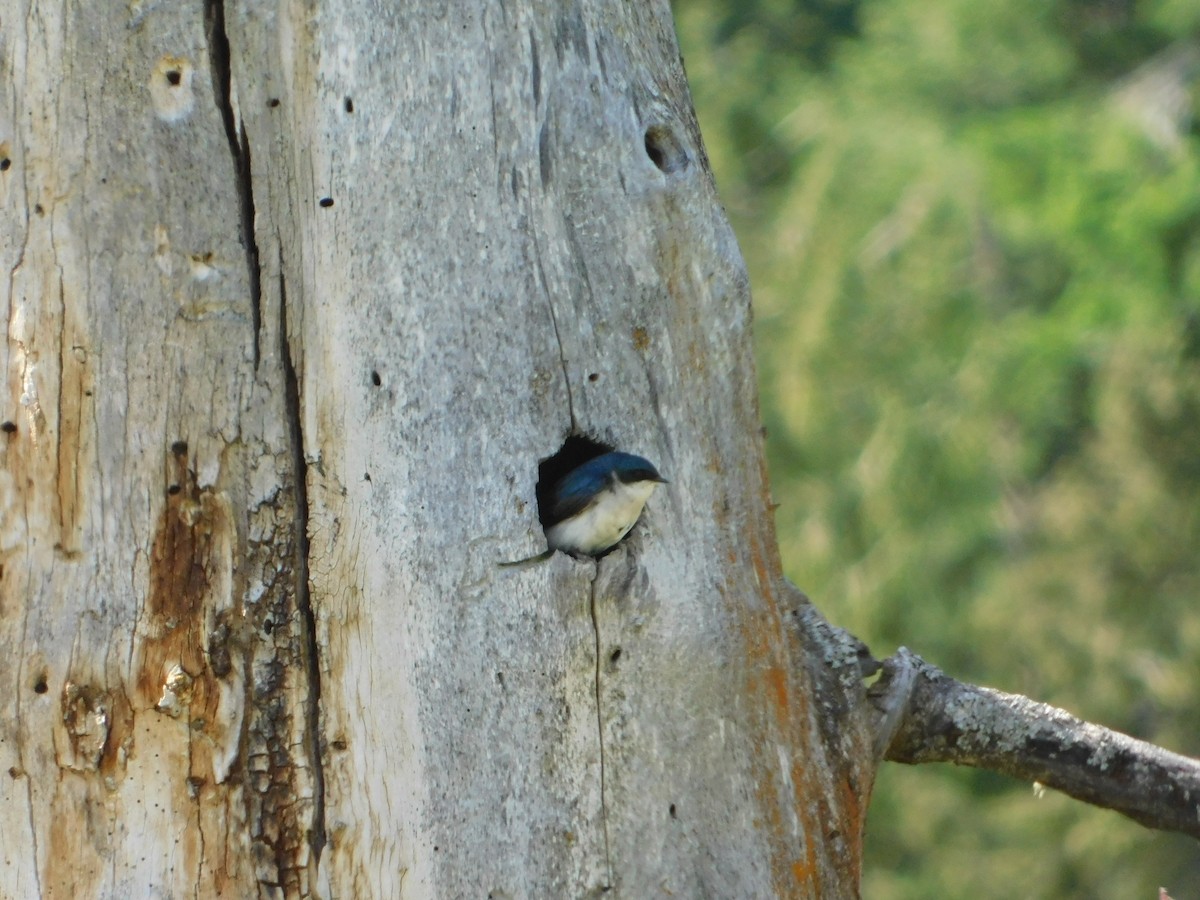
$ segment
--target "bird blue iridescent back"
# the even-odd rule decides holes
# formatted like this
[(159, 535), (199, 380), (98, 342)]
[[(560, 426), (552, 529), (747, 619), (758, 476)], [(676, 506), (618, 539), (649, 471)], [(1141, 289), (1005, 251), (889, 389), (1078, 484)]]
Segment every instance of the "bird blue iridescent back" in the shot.
[(543, 496), (539, 485), (540, 516), (548, 544), (547, 552), (501, 566), (523, 565), (544, 560), (559, 550), (574, 556), (599, 556), (605, 554), (624, 538), (638, 520), (648, 499), (660, 483), (667, 483), (653, 464), (642, 457), (617, 451), (608, 451), (588, 459), (559, 478)]
[(626, 535), (640, 517), (643, 507), (657, 485), (666, 481), (649, 461), (642, 457), (617, 451), (612, 451), (588, 460), (562, 477), (552, 489), (548, 513), (543, 522), (550, 548), (577, 555), (597, 556), (608, 551)]

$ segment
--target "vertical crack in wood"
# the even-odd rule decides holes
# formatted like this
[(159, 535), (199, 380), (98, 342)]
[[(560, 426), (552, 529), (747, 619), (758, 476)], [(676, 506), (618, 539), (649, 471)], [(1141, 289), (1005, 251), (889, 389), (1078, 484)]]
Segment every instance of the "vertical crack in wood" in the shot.
[(613, 879), (608, 831), (606, 797), (604, 728), (601, 704), (601, 638), (596, 606), (596, 583), (599, 573), (598, 562), (590, 586), (589, 608), (594, 634), (595, 665), (594, 676), (594, 687), (599, 753), (601, 819), (604, 841), (605, 865), (607, 884), (602, 887), (604, 891), (610, 890), (613, 885)]
[(187, 742), (187, 765), (188, 775), (187, 782), (195, 813), (195, 828), (198, 836), (199, 850), (196, 859), (195, 884), (199, 885), (203, 884), (204, 867), (207, 855), (203, 816), (203, 803), (200, 793), (199, 786), (193, 786), (192, 776), (196, 769), (194, 754), (194, 742), (191, 734)]
[[(288, 335), (286, 286), (280, 249), (279, 300), (279, 347), (284, 385), (285, 417), (288, 428), (295, 496), (293, 520), (293, 598), (298, 617), (299, 645), (306, 679), (303, 718), (304, 759), (296, 760), (289, 751), (281, 762), (271, 753), (271, 766), (289, 769), (284, 775), (293, 788), (298, 790), (297, 775), (302, 772), (312, 779), (311, 822), (301, 825), (299, 806), (275, 807), (262, 812), (267, 817), (282, 813), (288, 821), (273, 824), (302, 827), (309, 849), (308, 866), (317, 866), (326, 841), (325, 786), (319, 725), (321, 688), (315, 617), (309, 588), (309, 566), (307, 470), (303, 436), (299, 386)], [(214, 93), (233, 161), (240, 213), (241, 240), (245, 249), (251, 310), (253, 362), (256, 373), (260, 363), (260, 338), (262, 327), (262, 277), (260, 255), (255, 232), (256, 215), (250, 146), (243, 121), (236, 115), (231, 62), (231, 50), (226, 27), (224, 0), (203, 0)], [(283, 886), (292, 883), (286, 872), (297, 867), (299, 849), (281, 836), (270, 842), (276, 854), (277, 876)], [(270, 666), (284, 666), (277, 654)]]
[[(44, 896), (41, 880), (42, 874), (39, 863), (38, 836), (33, 789), (33, 780), (25, 766), (24, 759), (26, 741), (18, 739), (16, 743), (17, 764), (25, 784), (29, 831), (34, 863), (33, 868), (34, 883), (37, 889), (37, 896)], [(20, 692), (14, 702), (14, 730), (17, 735), (23, 734), (22, 725)], [(27, 606), (22, 615), (20, 647), (24, 648), (28, 646), (28, 624), (29, 614)], [(18, 686), (24, 684), (25, 655), (23, 652), (17, 666), (17, 677), (16, 682)]]
[(295, 596), (300, 618), (308, 692), (305, 714), (306, 741), (313, 779), (314, 809), (309, 841), (315, 862), (319, 863), (321, 853), (326, 843), (325, 788), (320, 736), (321, 678), (315, 616), (309, 586), (309, 541), (307, 533), (309, 510), (307, 491), (307, 463), (304, 450), (302, 415), (298, 380), (292, 356), (287, 324), (287, 295), (282, 256), (280, 251), (279, 299), (280, 309), (280, 345), (285, 381), (285, 396), (296, 493), (295, 525)]
[(246, 256), (249, 280), (254, 368), (258, 368), (260, 357), (261, 302), (261, 273), (255, 231), (255, 213), (250, 149), (243, 122), (235, 117), (232, 98), (232, 79), (230, 46), (225, 25), (224, 0), (203, 0), (213, 84), (216, 104), (221, 115), (233, 160), (239, 198), (241, 237)]
[(559, 349), (560, 359), (564, 375), (564, 379), (567, 395), (569, 412), (571, 424), (571, 432), (575, 434), (578, 430), (578, 425), (575, 413), (568, 369), (568, 363), (562, 341), (554, 309), (553, 301), (548, 299), (548, 305), (551, 319)]
[[(65, 505), (62, 501), (64, 484), (62, 484), (63, 464), (63, 412), (64, 390), (63, 384), (64, 370), (64, 359), (67, 353), (65, 345), (66, 317), (66, 299), (61, 266), (58, 278), (58, 291), (59, 307), (57, 369), (57, 393), (55, 413), (55, 468), (56, 482), (55, 491), (60, 542), (64, 550), (69, 550), (73, 543), (67, 540), (67, 526)], [(51, 230), (51, 244), (53, 248), (53, 230)]]
[[(559, 357), (564, 376), (571, 426), (571, 434), (579, 431), (575, 413), (566, 354), (557, 320), (553, 299), (550, 292), (541, 255), (540, 246), (535, 229), (531, 229), (531, 234), (536, 265), (543, 293), (546, 297), (551, 321), (559, 351)], [(527, 205), (527, 215), (532, 223), (532, 205), (530, 201)]]
[(39, 863), (38, 842), (38, 836), (35, 818), (32, 779), (22, 766), (22, 776), (25, 780), (27, 805), (30, 833), (30, 837), (34, 863), (33, 867), (34, 883), (37, 889), (37, 896), (44, 896), (41, 880), (42, 874)]

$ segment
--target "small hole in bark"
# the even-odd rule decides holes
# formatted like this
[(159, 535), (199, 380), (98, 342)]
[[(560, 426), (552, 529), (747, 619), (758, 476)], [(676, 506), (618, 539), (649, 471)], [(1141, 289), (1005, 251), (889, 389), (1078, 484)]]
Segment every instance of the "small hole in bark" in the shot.
[(369, 482), (371, 482), (371, 478), (370, 473), (364, 473), (364, 481)]
[(381, 378), (380, 374), (376, 371), (372, 371), (371, 376), (372, 381), (373, 385), (378, 386), (382, 385)]
[(623, 651), (619, 648), (614, 649), (610, 655), (610, 662), (614, 664), (617, 663)]
[(44, 207), (40, 204), (36, 204), (34, 208), (34, 213), (40, 216), (44, 214)]
[(176, 484), (173, 484), (168, 487), (167, 493), (172, 496), (176, 495), (180, 493), (181, 489), (180, 485)]
[(186, 456), (188, 451), (188, 445), (186, 441), (179, 440), (172, 443), (170, 450), (173, 455), (178, 456)]
[(21, 773), (17, 767), (13, 766), (8, 769), (8, 773), (11, 779), (15, 779), (19, 777)]
[(4, 158), (0, 158), (0, 171), (7, 171), (11, 166), (11, 160), (6, 157)]
[(649, 158), (659, 170), (667, 175), (685, 169), (690, 163), (686, 150), (681, 142), (670, 128), (662, 125), (653, 125), (646, 130), (644, 140), (645, 150)]
[(166, 80), (173, 86), (177, 86), (181, 84), (182, 78), (181, 71), (173, 69), (167, 71), (165, 74)]
[(672, 819), (677, 818), (677, 811), (676, 806), (673, 802), (669, 807), (669, 813)]
[(274, 627), (274, 623), (271, 619), (266, 619), (263, 624), (263, 629), (265, 633), (269, 635), (272, 633)]
[(600, 376), (598, 373), (590, 373), (588, 377), (589, 382), (595, 382), (599, 380)]
[(48, 690), (47, 676), (43, 674), (38, 677), (33, 686), (34, 692), (38, 694), (45, 694)]
[(11, 421), (5, 421), (0, 424), (0, 430), (7, 434), (12, 434), (17, 431), (17, 427), (15, 423)]
[(330, 745), (333, 750), (341, 752), (346, 750), (348, 746), (347, 742), (344, 740), (338, 739), (333, 741), (332, 741)]
[(348, 95), (344, 100), (344, 108), (347, 113), (354, 113), (354, 104), (352, 99)]
[(329, 197), (324, 197), (319, 201), (319, 205), (324, 208), (328, 208), (334, 206), (334, 200)]
[(268, 100), (267, 104), (269, 108), (277, 108), (280, 104), (280, 100), (277, 98), (272, 98)]

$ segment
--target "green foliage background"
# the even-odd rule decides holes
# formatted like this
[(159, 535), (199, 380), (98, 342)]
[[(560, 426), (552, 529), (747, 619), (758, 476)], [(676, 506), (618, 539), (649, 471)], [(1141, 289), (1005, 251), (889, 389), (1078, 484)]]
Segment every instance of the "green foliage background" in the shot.
[[(677, 0), (676, 20), (707, 147), (752, 276), (763, 404), (780, 540), (788, 573), (832, 620), (865, 638), (879, 657), (906, 644), (959, 678), (1026, 694), (1180, 752), (1200, 757), (1200, 132), (1200, 3), (1189, 0)], [(884, 767), (871, 808), (863, 889), (866, 898), (1154, 898), (1161, 884), (1178, 900), (1200, 897), (1200, 847), (1188, 839), (1151, 832), (1116, 815), (986, 773), (943, 767)]]

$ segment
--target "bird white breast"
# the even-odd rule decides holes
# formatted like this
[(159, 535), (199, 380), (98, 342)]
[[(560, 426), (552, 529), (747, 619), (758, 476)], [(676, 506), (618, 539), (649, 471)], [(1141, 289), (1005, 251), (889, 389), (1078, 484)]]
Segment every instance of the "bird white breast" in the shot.
[(616, 482), (612, 489), (602, 492), (592, 504), (580, 514), (550, 527), (546, 532), (548, 543), (551, 548), (565, 551), (592, 555), (600, 553), (614, 545), (624, 537), (637, 521), (646, 502), (657, 486), (656, 482), (644, 481), (631, 484)]

